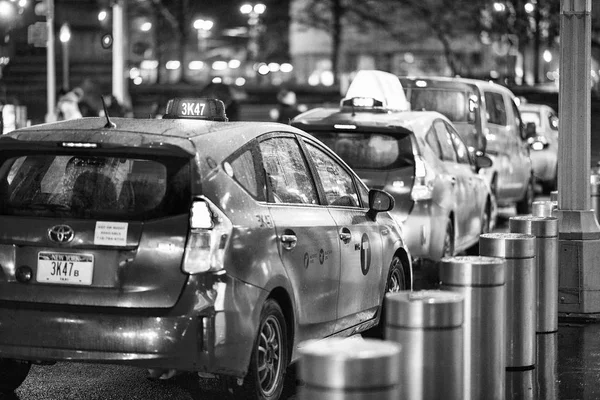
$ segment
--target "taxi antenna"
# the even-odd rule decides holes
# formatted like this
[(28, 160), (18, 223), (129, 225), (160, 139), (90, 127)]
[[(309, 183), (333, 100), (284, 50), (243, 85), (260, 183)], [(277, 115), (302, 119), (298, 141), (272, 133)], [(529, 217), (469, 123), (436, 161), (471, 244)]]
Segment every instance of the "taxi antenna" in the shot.
[(104, 128), (116, 128), (116, 124), (111, 121), (109, 116), (106, 104), (104, 98), (104, 96), (101, 96), (101, 99), (105, 116), (107, 121), (105, 125), (104, 124)]

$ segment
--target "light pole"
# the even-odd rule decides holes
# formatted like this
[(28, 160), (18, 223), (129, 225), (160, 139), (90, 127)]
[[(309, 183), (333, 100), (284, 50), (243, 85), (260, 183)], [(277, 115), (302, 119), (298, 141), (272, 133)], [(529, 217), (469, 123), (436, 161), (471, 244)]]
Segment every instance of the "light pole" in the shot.
[(249, 36), (248, 49), (248, 59), (252, 60), (256, 58), (258, 54), (259, 49), (258, 40), (260, 33), (261, 28), (260, 23), (260, 17), (266, 10), (266, 6), (261, 3), (253, 4), (246, 3), (240, 7), (240, 12), (243, 14), (248, 16), (249, 31), (248, 32)]
[(196, 19), (193, 24), (194, 29), (196, 29), (197, 33), (198, 50), (202, 53), (206, 51), (207, 47), (207, 39), (210, 35), (210, 32), (213, 27), (214, 23), (210, 20), (200, 19)]
[(62, 74), (62, 88), (66, 93), (69, 89), (69, 42), (71, 37), (71, 33), (68, 23), (63, 23), (60, 29), (59, 36), (60, 41), (62, 44), (62, 65), (63, 69)]

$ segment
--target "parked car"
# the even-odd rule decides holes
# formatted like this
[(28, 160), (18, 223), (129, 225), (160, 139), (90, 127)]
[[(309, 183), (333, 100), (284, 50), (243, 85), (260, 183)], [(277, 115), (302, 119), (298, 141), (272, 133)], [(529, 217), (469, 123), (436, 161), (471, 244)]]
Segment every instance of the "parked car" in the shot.
[(558, 154), (558, 115), (551, 107), (541, 104), (523, 103), (519, 105), (522, 118), (526, 126), (526, 130), (530, 147), (530, 156), (532, 163), (534, 175), (536, 179), (542, 186), (543, 190), (546, 194), (557, 189)]
[(421, 263), (425, 277), (434, 279), (437, 274), (436, 262), (445, 256), (451, 256), (471, 248), (478, 243), (479, 235), (489, 231), (494, 214), (493, 199), (485, 177), (478, 173), (482, 168), (491, 166), (491, 159), (479, 153), (470, 152), (449, 119), (437, 112), (405, 111), (390, 107), (386, 99), (391, 97), (397, 98), (402, 88), (395, 76), (396, 88), (392, 89), (394, 82), (388, 80), (378, 86), (386, 90), (376, 98), (364, 97), (356, 87), (364, 86), (368, 95), (379, 95), (371, 90), (379, 85), (370, 81), (362, 86), (357, 75), (347, 92), (355, 96), (344, 99), (338, 108), (318, 108), (305, 112), (292, 120), (292, 125), (312, 134), (333, 150), (352, 167), (369, 187), (385, 190), (394, 196), (396, 205), (391, 213), (402, 225), (404, 236), (410, 252), (416, 260), (434, 261), (434, 263)]
[(380, 327), (384, 293), (411, 288), (412, 271), (411, 258), (402, 239), (400, 228), (389, 213), (395, 199), (380, 189), (369, 189), (334, 152), (305, 132), (282, 123), (226, 122), (223, 102), (212, 99), (175, 99), (170, 101), (163, 119), (86, 118), (19, 129), (0, 138), (0, 342), (0, 392), (13, 391), (26, 377), (31, 363), (62, 361), (124, 364), (150, 369), (151, 376), (166, 379), (178, 371), (197, 371), (204, 377), (221, 377), (231, 390), (260, 399), (279, 399), (287, 365), (297, 359), (299, 344), (308, 339), (351, 335)]
[(481, 80), (461, 78), (433, 77), (399, 77), (406, 92), (406, 96), (413, 110), (427, 110), (440, 112), (450, 119), (469, 147), (487, 154), (493, 161), (492, 167), (481, 170), (487, 178), (497, 203), (502, 206), (516, 206), (517, 214), (531, 214), (534, 197), (534, 178), (526, 134), (514, 94), (504, 86)]

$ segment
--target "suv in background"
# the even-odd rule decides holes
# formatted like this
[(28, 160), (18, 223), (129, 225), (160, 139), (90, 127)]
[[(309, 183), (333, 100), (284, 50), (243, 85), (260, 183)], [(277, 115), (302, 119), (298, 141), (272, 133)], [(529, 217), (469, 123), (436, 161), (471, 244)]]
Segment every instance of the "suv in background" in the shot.
[(498, 205), (503, 206), (515, 205), (518, 214), (531, 214), (534, 195), (534, 180), (526, 134), (521, 118), (515, 95), (505, 87), (488, 81), (462, 78), (436, 77), (399, 77), (412, 110), (416, 111), (420, 110), (437, 111), (448, 117), (459, 132), (466, 144), (474, 150), (486, 153), (493, 161), (492, 167), (480, 170), (486, 177)]

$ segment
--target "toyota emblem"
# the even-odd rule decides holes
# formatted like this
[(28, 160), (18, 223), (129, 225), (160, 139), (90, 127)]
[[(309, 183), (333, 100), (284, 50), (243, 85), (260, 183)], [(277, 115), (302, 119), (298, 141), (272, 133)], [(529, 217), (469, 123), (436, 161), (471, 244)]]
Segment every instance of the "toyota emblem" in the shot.
[(55, 225), (49, 230), (48, 235), (51, 240), (58, 243), (67, 243), (71, 241), (74, 237), (74, 230), (70, 226), (66, 225)]

